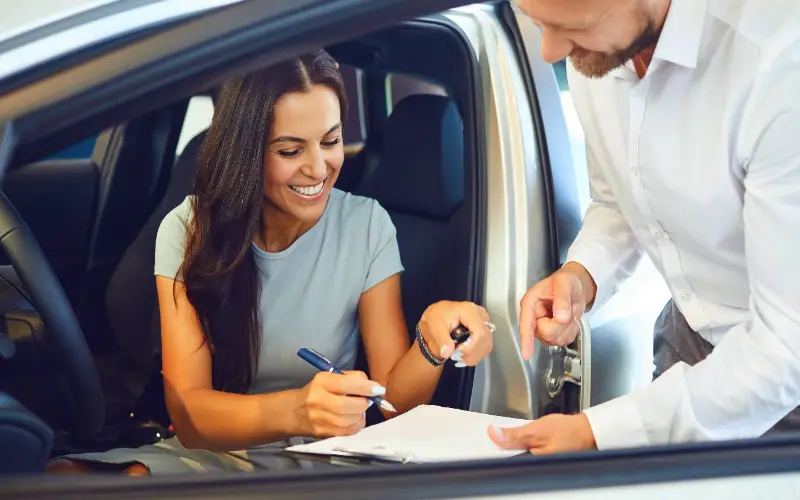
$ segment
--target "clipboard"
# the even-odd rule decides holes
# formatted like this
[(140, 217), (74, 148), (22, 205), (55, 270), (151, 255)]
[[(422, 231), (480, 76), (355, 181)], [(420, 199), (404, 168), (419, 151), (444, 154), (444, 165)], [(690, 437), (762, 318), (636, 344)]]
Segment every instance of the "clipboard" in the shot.
[(399, 465), (415, 463), (412, 455), (387, 449), (336, 448), (328, 452), (312, 453), (287, 450), (283, 452), (292, 458), (302, 460), (311, 460), (318, 461), (335, 465), (354, 466), (369, 465)]

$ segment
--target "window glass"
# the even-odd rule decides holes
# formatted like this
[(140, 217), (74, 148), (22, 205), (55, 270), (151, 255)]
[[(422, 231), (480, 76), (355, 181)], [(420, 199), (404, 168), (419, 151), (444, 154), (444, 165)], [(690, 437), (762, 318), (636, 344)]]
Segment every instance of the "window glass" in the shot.
[(55, 154), (46, 159), (48, 160), (79, 159), (89, 159), (92, 155), (97, 138), (97, 136), (93, 136), (84, 140), (74, 144), (63, 150)]
[(362, 71), (354, 67), (346, 65), (340, 65), (340, 71), (343, 77), (344, 82), (347, 94), (348, 106), (348, 112), (343, 125), (343, 140), (346, 145), (362, 143), (366, 135), (366, 127), (363, 102), (364, 100), (362, 78)]
[(211, 96), (199, 95), (190, 99), (186, 114), (177, 145), (176, 150), (176, 156), (180, 156), (188, 143), (199, 134), (204, 131), (210, 126), (214, 110), (214, 104)]
[(429, 94), (447, 96), (447, 91), (441, 86), (418, 77), (403, 74), (389, 73), (386, 81), (387, 89), (387, 113), (390, 114), (396, 104), (404, 98), (410, 95), (419, 94)]

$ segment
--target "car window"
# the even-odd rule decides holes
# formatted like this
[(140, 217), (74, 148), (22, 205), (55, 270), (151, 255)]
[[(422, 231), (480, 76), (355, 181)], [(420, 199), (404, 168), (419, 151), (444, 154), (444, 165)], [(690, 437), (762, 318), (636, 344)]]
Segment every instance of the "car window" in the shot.
[(448, 96), (447, 91), (442, 86), (422, 78), (405, 74), (395, 73), (390, 73), (386, 75), (387, 98), (387, 115), (391, 113), (395, 106), (404, 98), (410, 95), (419, 94), (426, 94)]
[(210, 95), (201, 95), (192, 97), (189, 102), (177, 145), (176, 150), (176, 158), (180, 156), (189, 142), (200, 133), (204, 131), (210, 126), (214, 110), (214, 104)]
[(56, 153), (48, 158), (50, 160), (73, 159), (87, 159), (91, 157), (97, 140), (97, 136), (94, 136), (71, 145), (63, 150)]
[(345, 119), (344, 128), (344, 141), (345, 145), (354, 145), (362, 143), (366, 137), (366, 120), (364, 112), (364, 106), (363, 71), (353, 66), (341, 64), (340, 69), (344, 81), (348, 99), (348, 113)]

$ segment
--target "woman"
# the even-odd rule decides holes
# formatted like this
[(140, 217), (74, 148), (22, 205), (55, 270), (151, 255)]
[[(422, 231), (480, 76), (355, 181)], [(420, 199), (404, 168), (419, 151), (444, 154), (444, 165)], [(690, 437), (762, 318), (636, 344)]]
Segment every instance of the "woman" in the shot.
[[(157, 238), (155, 268), (161, 318), (163, 369), (167, 407), (178, 438), (138, 449), (69, 456), (54, 463), (50, 470), (96, 470), (97, 463), (114, 464), (132, 474), (155, 474), (215, 468), (229, 469), (248, 468), (227, 451), (286, 445), (288, 439), (305, 436), (319, 438), (355, 433), (365, 426), (366, 396), (383, 395), (401, 413), (430, 400), (447, 358), (461, 367), (476, 364), (493, 349), (486, 310), (471, 303), (440, 302), (428, 307), (416, 328), (421, 340), (409, 346), (400, 293), (401, 264), (394, 227), (386, 211), (375, 201), (333, 189), (343, 162), (342, 123), (346, 114), (346, 95), (336, 62), (321, 50), (230, 82), (220, 90), (214, 117), (199, 156), (192, 195), (163, 219)], [(353, 370), (360, 333), (373, 380), (362, 373), (320, 373), (295, 355), (300, 347), (309, 347), (323, 353), (343, 370)], [(461, 323), (472, 332), (470, 341), (456, 349), (448, 333)]]

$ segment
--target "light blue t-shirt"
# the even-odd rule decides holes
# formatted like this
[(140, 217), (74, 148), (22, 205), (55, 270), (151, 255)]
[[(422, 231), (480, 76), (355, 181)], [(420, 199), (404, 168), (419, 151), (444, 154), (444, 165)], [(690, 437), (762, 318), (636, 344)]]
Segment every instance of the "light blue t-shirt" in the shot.
[[(317, 223), (284, 251), (269, 254), (252, 244), (260, 279), (261, 294), (260, 309), (262, 337), (257, 372), (250, 393), (265, 393), (303, 387), (314, 377), (316, 370), (296, 355), (301, 347), (313, 348), (327, 357), (343, 370), (353, 369), (359, 337), (357, 306), (361, 294), (387, 278), (403, 271), (394, 226), (387, 212), (374, 200), (333, 189), (324, 213)], [(161, 223), (156, 240), (155, 274), (174, 279), (183, 259), (186, 228), (191, 215), (191, 198), (187, 197), (181, 204), (170, 212)]]

